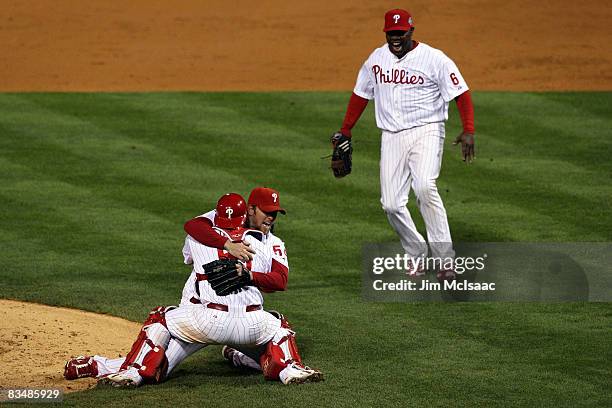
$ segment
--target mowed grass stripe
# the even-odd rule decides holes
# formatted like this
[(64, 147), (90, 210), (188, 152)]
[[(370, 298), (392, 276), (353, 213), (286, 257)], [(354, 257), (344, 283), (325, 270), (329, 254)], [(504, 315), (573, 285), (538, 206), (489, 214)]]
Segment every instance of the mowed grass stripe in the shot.
[[(295, 152), (290, 150), (299, 148), (299, 139), (288, 129), (282, 131), (282, 136), (284, 139), (273, 137), (278, 133), (274, 126), (265, 133), (271, 140), (267, 143), (258, 143), (258, 138), (254, 137), (254, 141), (243, 143), (249, 146), (252, 154), (262, 159), (257, 162), (251, 165), (255, 166), (257, 175), (271, 168), (281, 167), (289, 170), (284, 173), (285, 177), (295, 180), (295, 177), (301, 175), (310, 175), (312, 171), (320, 170), (320, 168), (316, 169), (309, 168), (308, 164), (312, 164), (318, 157), (308, 156), (308, 152), (300, 151), (300, 157), (301, 163), (296, 163)], [(530, 184), (536, 182), (537, 178), (532, 174), (525, 174), (526, 180), (524, 185), (514, 185), (514, 191), (510, 190), (507, 194), (525, 194), (528, 199), (535, 196), (530, 189)], [(545, 197), (545, 202), (561, 203), (568, 199), (577, 199), (574, 197)], [(258, 125), (258, 121), (249, 121), (250, 126), (252, 126), (254, 134), (260, 134), (259, 126), (268, 126), (268, 121), (263, 120), (263, 124)], [(327, 180), (325, 186), (330, 188), (322, 191), (325, 193), (337, 194), (337, 186), (328, 184), (334, 180)], [(548, 209), (542, 209), (532, 203), (527, 202), (525, 206), (534, 211), (542, 211), (547, 214)], [(542, 193), (551, 188), (548, 184), (543, 186), (534, 186), (535, 189)], [(522, 168), (529, 167), (530, 163), (520, 162), (515, 164), (516, 168)], [(489, 180), (495, 180), (504, 179), (504, 175), (494, 175), (486, 178)], [(243, 110), (250, 105), (244, 104), (237, 104), (236, 110)], [(505, 178), (518, 184), (515, 175), (511, 177)], [(305, 191), (312, 191), (308, 189), (301, 189), (300, 191), (303, 195)], [(363, 180), (357, 173), (354, 179)], [(490, 187), (486, 184), (479, 184), (485, 188)], [(444, 188), (444, 177), (440, 185)], [(274, 147), (277, 145), (286, 146), (285, 148), (279, 147)], [(486, 141), (487, 134), (482, 136)], [(351, 206), (346, 210), (350, 211), (353, 206)], [(129, 112), (129, 110), (121, 109), (125, 112)], [(293, 144), (297, 140), (298, 146)], [(294, 183), (298, 185), (303, 185), (303, 183)], [(324, 196), (329, 196), (329, 194), (321, 194)], [(236, 147), (234, 142), (231, 147)], [(211, 128), (216, 128), (213, 124)], [(456, 151), (451, 152), (456, 155)], [(322, 187), (320, 185), (312, 187)], [(334, 211), (334, 207), (329, 210)], [(367, 184), (371, 186), (372, 182)], [(535, 198), (541, 198), (536, 195)], [(140, 104), (138, 109), (141, 109)]]
[(476, 102), (477, 117), (495, 118), (495, 121), (484, 120), (479, 128), (484, 128), (492, 139), (498, 139), (510, 143), (513, 148), (508, 154), (517, 157), (556, 159), (589, 169), (595, 173), (606, 174), (612, 170), (612, 165), (603, 153), (610, 150), (612, 146), (609, 129), (609, 121), (612, 111), (609, 105), (609, 93), (558, 94), (552, 93), (532, 94), (526, 93), (516, 97), (512, 94), (483, 93), (478, 95)]
[[(247, 103), (237, 103), (231, 107), (240, 117), (247, 118), (252, 134), (247, 136), (250, 140), (245, 140), (244, 143), (239, 143), (235, 140), (231, 140), (229, 156), (236, 155), (235, 151), (240, 151), (240, 145), (248, 146), (251, 155), (261, 158), (258, 162), (251, 164), (257, 174), (266, 174), (271, 168), (275, 169), (278, 167), (285, 169), (283, 174), (286, 178), (297, 181), (293, 184), (301, 187), (299, 191), (303, 196), (307, 194), (311, 196), (318, 189), (323, 189), (328, 190), (333, 187), (329, 184), (335, 182), (334, 180), (328, 180), (324, 186), (319, 185), (309, 189), (307, 182), (300, 182), (300, 176), (307, 179), (313, 169), (308, 167), (319, 158), (311, 152), (300, 150), (300, 144), (304, 137), (296, 137), (295, 132), (290, 128), (291, 123), (286, 124), (286, 129), (281, 129), (280, 136), (274, 137), (279, 133), (278, 125), (270, 123), (270, 120), (251, 120), (252, 112), (255, 111), (262, 117), (267, 118), (270, 116), (270, 112), (264, 112), (262, 108), (254, 108)], [(530, 197), (534, 197), (538, 199), (544, 198), (542, 202), (562, 203), (568, 200), (577, 200), (575, 196), (566, 197), (562, 196), (544, 197), (539, 197), (545, 194), (547, 190), (556, 188), (545, 181), (541, 185), (531, 186), (538, 178), (533, 176), (533, 174), (526, 174), (523, 176), (529, 178), (529, 182), (524, 185), (517, 185), (516, 174), (513, 174), (506, 179), (514, 181), (509, 186), (503, 185), (504, 189), (510, 190), (509, 194), (516, 194), (517, 192), (524, 194), (527, 199), (525, 205), (529, 209), (535, 211), (542, 211), (546, 216), (550, 212), (548, 208), (541, 209), (532, 203), (528, 202)], [(365, 183), (369, 188), (377, 183), (376, 177), (361, 177), (357, 170), (353, 179), (360, 180), (367, 180)], [(526, 169), (533, 160), (522, 160), (508, 166), (514, 165), (518, 169)], [(376, 161), (367, 170), (367, 174), (374, 175), (378, 173), (375, 171)], [(446, 174), (442, 174), (441, 187), (448, 185), (452, 185), (451, 180), (445, 183), (444, 181)], [(219, 128), (227, 130), (224, 126), (216, 126), (208, 121), (210, 125), (207, 130)], [(256, 136), (263, 134), (268, 138), (267, 142), (260, 143), (261, 137)], [(503, 174), (501, 177), (486, 177), (489, 180), (504, 180)], [(485, 189), (490, 188), (490, 183), (481, 183), (478, 185)], [(561, 222), (565, 222), (569, 219), (574, 218), (563, 215)], [(216, 114), (221, 110), (219, 109), (212, 109), (209, 113)], [(138, 111), (142, 111), (142, 103), (134, 108)], [(191, 112), (195, 117), (199, 117), (198, 112), (192, 109)], [(296, 160), (295, 150), (299, 150), (301, 154)], [(484, 133), (481, 138), (487, 140), (488, 135)], [(125, 112), (130, 113), (129, 108), (120, 109)], [(593, 203), (578, 203), (586, 206)], [(253, 95), (248, 95), (245, 99), (253, 98)], [(295, 105), (295, 102), (291, 101), (288, 106)], [(539, 231), (545, 230), (545, 228), (535, 228)], [(238, 119), (231, 117), (232, 123)], [(238, 139), (243, 138), (244, 135), (239, 134)], [(457, 155), (456, 148), (451, 153)], [(584, 220), (579, 220), (579, 224), (584, 224)], [(229, 115), (227, 111), (223, 111), (225, 116)], [(274, 103), (280, 103), (276, 97)], [(504, 201), (508, 201), (508, 197), (503, 197)], [(348, 210), (349, 212), (353, 208), (356, 206), (351, 206)], [(328, 208), (328, 211), (334, 211), (334, 208)], [(558, 177), (563, 178), (563, 174), (558, 174)], [(231, 164), (223, 164), (231, 168)], [(594, 217), (597, 221), (598, 217), (595, 213)], [(356, 154), (356, 163), (358, 163), (358, 157)], [(452, 201), (452, 197), (449, 197), (449, 201)], [(194, 97), (194, 95), (189, 95), (189, 97)], [(179, 107), (184, 105), (179, 103)], [(170, 108), (170, 112), (175, 111)], [(214, 149), (222, 151), (224, 149)], [(320, 166), (319, 168), (314, 170), (321, 170)], [(536, 235), (535, 239), (540, 238)], [(281, 122), (285, 119), (282, 117)], [(230, 118), (222, 118), (229, 120)], [(536, 194), (531, 190), (535, 190)], [(266, 178), (262, 176), (261, 179)]]
[[(324, 205), (325, 207), (324, 215), (328, 215), (330, 217), (327, 221), (331, 224), (335, 224), (341, 216), (346, 216), (346, 208), (335, 208), (332, 204), (331, 200), (333, 200), (337, 197), (333, 196), (321, 196), (316, 193), (317, 188), (316, 187), (311, 190), (311, 193), (306, 192), (309, 196), (304, 196), (299, 198), (299, 202), (304, 202), (307, 200), (317, 200), (320, 198), (324, 199), (323, 203), (319, 203), (318, 206)], [(313, 208), (312, 210), (308, 208), (304, 209), (299, 208), (295, 208), (292, 204), (292, 193), (287, 194), (283, 193), (284, 200), (287, 199), (287, 208), (290, 208), (290, 214), (299, 215), (301, 214), (303, 219), (305, 215), (307, 218), (309, 214), (320, 214), (323, 212), (319, 210), (321, 209)], [(261, 160), (259, 161), (264, 167), (268, 169), (272, 168), (279, 176), (284, 177), (288, 174), (279, 173), (277, 167), (278, 163), (274, 163), (273, 157), (271, 157), (269, 161), (267, 160)], [(235, 155), (235, 151), (231, 145), (229, 149), (223, 146), (219, 146), (219, 149), (216, 149), (222, 159), (226, 155), (230, 156)], [(204, 163), (209, 162), (202, 155), (202, 153), (207, 153), (207, 151), (201, 152), (197, 152), (197, 157), (191, 161), (185, 159), (184, 162), (191, 163)], [(245, 172), (244, 167), (246, 166), (242, 165), (233, 167), (231, 166), (226, 166), (222, 163), (218, 163), (218, 167), (222, 169), (227, 168), (244, 174)], [(118, 196), (114, 191), (112, 192), (113, 196), (119, 198), (123, 196), (123, 195), (132, 191), (133, 195), (135, 196), (142, 193), (137, 189), (127, 189), (120, 192), (122, 193)], [(310, 223), (314, 228), (308, 233), (311, 233), (311, 236), (315, 236), (320, 233), (320, 227), (316, 226), (316, 223), (311, 223)], [(113, 129), (114, 134), (118, 134), (120, 131), (124, 135), (129, 134), (130, 130), (119, 126), (117, 130)], [(368, 200), (371, 206), (375, 208), (379, 208), (376, 195), (372, 195), (372, 200)], [(107, 139), (111, 138), (107, 131), (103, 128), (102, 133), (105, 143), (109, 143)], [(379, 228), (389, 233), (389, 229), (379, 222), (376, 222), (375, 225)], [(208, 175), (208, 176), (215, 180), (221, 178), (230, 182), (227, 177), (217, 177), (216, 174)], [(318, 156), (314, 156), (312, 162), (318, 165), (322, 163)], [(126, 108), (121, 108), (120, 111), (125, 115), (130, 116), (130, 111)], [(120, 143), (124, 146), (133, 142), (129, 140), (125, 141), (121, 139), (117, 142)], [(355, 211), (359, 214), (364, 209), (359, 207), (355, 207)], [(287, 151), (286, 157), (288, 155), (294, 158), (295, 154), (292, 152)], [(143, 131), (139, 129), (140, 135), (148, 134), (146, 129)], [(247, 173), (256, 175), (260, 172), (251, 170)], [(86, 148), (88, 147), (82, 148), (79, 147), (79, 150), (85, 149), (84, 155), (91, 149)], [(336, 181), (329, 177), (327, 183), (333, 183)], [(143, 119), (135, 121), (138, 123), (149, 122)], [(136, 179), (134, 182), (129, 184), (138, 186), (139, 184)], [(257, 151), (252, 152), (256, 157), (260, 157), (261, 154), (258, 155)], [(293, 185), (298, 184), (294, 178), (290, 177), (290, 180), (294, 181)], [(99, 128), (106, 125), (104, 122), (100, 122)], [(111, 154), (106, 153), (105, 156), (110, 159)], [(125, 124), (121, 119), (116, 122), (121, 124), (121, 123)], [(47, 104), (46, 108), (52, 105), (57, 106), (56, 104)], [(202, 172), (205, 175), (208, 169), (204, 169)], [(206, 183), (200, 183), (206, 189)], [(119, 166), (120, 168), (123, 162), (119, 161)], [(303, 195), (303, 191), (299, 189), (299, 193)], [(103, 160), (102, 165), (106, 164), (107, 162)], [(85, 178), (84, 181), (88, 182), (89, 178)], [(249, 146), (253, 143), (244, 143)], [(324, 168), (325, 174), (327, 174), (327, 169)], [(194, 168), (193, 172), (195, 173), (198, 171)], [(190, 140), (188, 143), (191, 148), (191, 142)], [(394, 235), (389, 235), (388, 235), (390, 239)], [(157, 158), (153, 158), (153, 160), (160, 160)], [(326, 160), (324, 166), (327, 166), (327, 162)], [(305, 173), (308, 177), (311, 174)], [(327, 142), (325, 148), (328, 149)], [(212, 198), (209, 202), (214, 202)], [(111, 169), (110, 174), (114, 173)], [(141, 189), (144, 183), (141, 183)], [(105, 172), (106, 168), (101, 171)], [(88, 120), (92, 118), (88, 116)], [(123, 137), (127, 139), (127, 136), (123, 136)], [(124, 177), (122, 173), (120, 177)], [(359, 180), (359, 178), (355, 178), (355, 180)], [(164, 211), (168, 211), (167, 207)], [(289, 220), (293, 219), (289, 216)], [(205, 199), (200, 201), (205, 202)], [(311, 241), (316, 243), (316, 240)], [(294, 162), (300, 162), (298, 161), (294, 160)], [(262, 176), (261, 178), (263, 181), (264, 179)], [(197, 182), (193, 184), (198, 185)], [(380, 212), (380, 213), (382, 217), (382, 212)], [(325, 219), (321, 220), (325, 222)], [(284, 130), (282, 133), (285, 134)], [(137, 172), (138, 170), (133, 171)], [(57, 107), (54, 109), (58, 109)], [(298, 182), (301, 180), (297, 180)], [(262, 180), (262, 184), (264, 183)], [(285, 191), (283, 188), (283, 192)]]
[[(142, 117), (143, 112), (148, 113), (140, 105), (130, 111), (132, 103), (128, 103), (126, 107), (117, 108), (117, 114), (128, 117), (132, 117), (132, 121), (127, 122), (123, 119), (113, 121), (106, 118), (99, 118), (93, 114), (87, 117), (90, 122), (95, 122), (101, 127), (106, 127), (109, 122), (113, 122), (111, 131), (123, 135), (126, 139), (131, 133), (140, 139), (147, 140), (150, 144), (154, 143), (161, 148), (174, 149), (183, 156), (175, 159), (174, 163), (180, 162), (194, 165), (193, 174), (201, 173), (207, 176), (208, 183), (194, 184), (204, 190), (221, 178), (227, 181), (227, 178), (210, 173), (210, 168), (223, 172), (233, 171), (237, 174), (248, 175), (256, 184), (259, 179), (263, 183), (270, 178), (265, 175), (271, 171), (276, 172), (276, 178), (283, 178), (295, 181), (292, 174), (280, 171), (276, 157), (291, 157), (294, 162), (300, 164), (301, 160), (295, 158), (295, 153), (290, 146), (280, 154), (275, 153), (268, 157), (260, 155), (256, 147), (270, 132), (256, 132), (256, 140), (228, 141), (209, 129), (215, 129), (214, 123), (226, 123), (220, 119), (204, 128), (206, 133), (202, 135), (174, 130), (175, 134), (182, 134), (183, 136), (172, 136), (165, 138), (168, 134), (165, 128), (154, 133), (149, 132), (147, 127), (151, 122), (148, 117)], [(198, 145), (200, 139), (208, 139), (209, 135), (215, 146)], [(313, 162), (325, 169), (327, 162), (323, 163), (318, 156), (318, 151), (313, 158)], [(237, 112), (235, 116), (226, 121), (233, 124), (242, 117), (241, 112)], [(203, 112), (192, 112), (194, 116), (184, 117), (186, 123), (190, 117), (198, 118)], [(272, 141), (264, 145), (271, 145), (273, 150), (275, 143), (274, 134), (271, 134)], [(61, 109), (55, 104), (48, 104), (47, 108)], [(232, 159), (239, 159), (238, 163), (232, 163)], [(217, 113), (219, 109), (212, 109), (213, 114)], [(153, 116), (157, 113), (153, 104)], [(251, 157), (262, 157), (252, 161)], [(296, 170), (303, 171), (303, 165)], [(325, 149), (326, 153), (329, 148), (326, 143)], [(317, 190), (311, 189), (312, 194)], [(248, 163), (249, 170), (245, 170)], [(133, 124), (138, 128), (132, 128)]]
[[(3, 248), (0, 295), (104, 311), (139, 321), (152, 305), (176, 302), (187, 270), (179, 263), (183, 220), (211, 207), (219, 194), (230, 188), (246, 194), (253, 184), (268, 184), (280, 189), (289, 214), (279, 222), (278, 231), (288, 245), (291, 268), (289, 292), (266, 295), (266, 305), (286, 313), (298, 330), (298, 339), (306, 361), (323, 369), (329, 377), (325, 384), (283, 388), (252, 375), (235, 373), (220, 360), (218, 348), (211, 348), (189, 359), (166, 384), (134, 391), (96, 390), (67, 397), (68, 406), (176, 405), (247, 406), (307, 405), (338, 406), (508, 406), (596, 406), (611, 401), (605, 386), (610, 378), (608, 340), (612, 335), (609, 305), (589, 304), (373, 304), (360, 301), (361, 246), (364, 241), (396, 241), (378, 202), (379, 137), (370, 106), (355, 131), (355, 172), (344, 180), (334, 180), (319, 155), (329, 154), (328, 133), (339, 125), (348, 95), (336, 93), (226, 94), (173, 93), (169, 94), (54, 94), (0, 95), (0, 108), (8, 113), (0, 118), (0, 168), (11, 171), (0, 175), (4, 189), (0, 195), (9, 220), (1, 224)], [(543, 149), (519, 159), (512, 146), (523, 142), (522, 124), (505, 121), (509, 136), (493, 132), (506, 119), (506, 112), (483, 111), (485, 105), (524, 104), (534, 98), (518, 94), (476, 93), (480, 155), (474, 167), (466, 167), (448, 141), (440, 185), (456, 240), (604, 240), (612, 222), (607, 218), (585, 217), (583, 228), (567, 214), (578, 214), (607, 194), (599, 182), (581, 183), (581, 177), (595, 171), (579, 157), (566, 168), (547, 170), (546, 163), (564, 162)], [(512, 194), (512, 177), (526, 183), (532, 174), (514, 170), (512, 163), (525, 167), (536, 166), (545, 182), (558, 176), (568, 180), (560, 191), (535, 185), (527, 189), (531, 196)], [(580, 94), (554, 97), (551, 106), (567, 104), (579, 123), (590, 100), (602, 102), (602, 95)], [(68, 241), (92, 207), (100, 224), (78, 231), (90, 242), (86, 252), (54, 241)], [(551, 205), (549, 211), (532, 211), (530, 205), (569, 197), (566, 208)], [(44, 234), (26, 238), (18, 226), (38, 224)], [(126, 244), (138, 237), (138, 227), (145, 229), (147, 242), (133, 250)], [(539, 130), (529, 135), (544, 146), (552, 131)], [(451, 139), (459, 130), (455, 111), (446, 133)], [(78, 266), (92, 256), (91, 276)], [(114, 225), (113, 236), (104, 237), (104, 224)], [(20, 262), (19, 255), (42, 253)], [(46, 289), (39, 284), (46, 278), (52, 283)], [(540, 109), (553, 114), (557, 107)], [(50, 211), (49, 221), (39, 216)], [(416, 215), (413, 198), (409, 205)], [(600, 107), (592, 115), (602, 116)]]
[[(115, 302), (109, 303), (109, 299), (116, 299), (123, 303), (121, 313), (137, 319), (140, 314), (134, 306), (142, 307), (142, 300), (150, 297), (175, 302), (176, 295), (169, 298), (166, 292), (170, 286), (177, 291), (181, 288), (180, 275), (169, 274), (180, 262), (176, 252), (168, 252), (167, 247), (182, 244), (175, 236), (177, 231), (165, 221), (130, 208), (118, 208), (116, 203), (90, 195), (88, 191), (65, 183), (40, 180), (36, 183), (24, 182), (3, 191), (0, 197), (6, 217), (12, 222), (2, 224), (3, 255), (0, 261), (4, 296), (64, 305), (95, 311), (118, 312)], [(27, 187), (32, 187), (35, 193), (22, 191)], [(57, 206), (48, 207), (51, 199)], [(142, 231), (142, 225), (147, 225), (149, 229)], [(55, 194), (47, 194), (50, 188)], [(88, 211), (81, 211), (84, 205)]]
[[(178, 156), (174, 156), (162, 146), (158, 146), (148, 143), (137, 133), (131, 135), (106, 128), (88, 120), (87, 116), (57, 112), (40, 107), (39, 115), (42, 128), (19, 130), (15, 134), (15, 143), (10, 146), (14, 150), (14, 157), (23, 156), (19, 149), (23, 148), (17, 141), (29, 136), (34, 140), (23, 140), (29, 142), (26, 146), (38, 146), (37, 150), (42, 156), (49, 155), (50, 151), (57, 150), (57, 162), (46, 162), (37, 156), (30, 160), (31, 165), (46, 173), (57, 169), (56, 176), (65, 178), (72, 183), (95, 186), (99, 194), (106, 194), (116, 200), (120, 200), (147, 210), (156, 211), (159, 216), (171, 218), (175, 215), (167, 211), (157, 211), (173, 203), (178, 195), (181, 201), (192, 199), (196, 208), (200, 207), (199, 200), (216, 200), (218, 193), (209, 191), (215, 186), (214, 180), (222, 178), (230, 181), (243, 182), (238, 178), (234, 178), (221, 167), (210, 165), (204, 160), (195, 167), (191, 166)], [(142, 194), (147, 190), (154, 192), (161, 189), (163, 194)], [(166, 201), (161, 203), (148, 203), (154, 199)], [(199, 186), (201, 182), (204, 188), (190, 188), (191, 185)], [(115, 117), (119, 121), (126, 120), (123, 116)], [(41, 140), (37, 140), (42, 134), (48, 136)], [(4, 133), (10, 133), (10, 129), (5, 128)], [(63, 165), (71, 169), (67, 172)]]
[[(483, 198), (476, 202), (488, 202), (505, 208), (506, 212), (499, 215), (500, 218), (509, 215), (515, 219), (527, 216), (532, 224), (531, 231), (525, 231), (522, 236), (514, 239), (540, 241), (545, 240), (560, 241), (572, 241), (572, 237), (579, 236), (585, 236), (587, 240), (599, 241), (606, 240), (612, 230), (604, 228), (592, 228), (600, 223), (603, 215), (602, 211), (607, 205), (607, 200), (594, 200), (590, 193), (591, 189), (582, 187), (578, 184), (574, 193), (565, 193), (552, 186), (532, 181), (538, 177), (540, 167), (535, 165), (534, 171), (529, 170), (523, 172), (519, 175), (515, 171), (486, 166), (480, 166), (477, 171), (480, 180), (492, 180), (487, 183), (476, 183), (471, 189), (471, 193)], [(568, 207), (567, 202), (573, 202), (577, 207), (593, 209), (593, 211), (585, 212), (578, 217), (575, 211), (575, 207)], [(449, 212), (453, 207), (452, 203), (449, 206)], [(529, 162), (523, 164), (529, 167)], [(560, 235), (555, 239), (556, 233)], [(452, 198), (446, 200), (452, 202)]]
[[(181, 229), (175, 224), (145, 210), (145, 206), (134, 205), (128, 206), (116, 199), (124, 190), (147, 201), (152, 199), (146, 190), (159, 190), (157, 186), (147, 189), (145, 181), (127, 177), (104, 164), (108, 157), (98, 158), (94, 151), (104, 156), (108, 149), (100, 148), (89, 140), (114, 147), (110, 136), (81, 121), (38, 112), (38, 116), (45, 124), (66, 124), (47, 131), (40, 141), (30, 140), (27, 136), (37, 137), (36, 124), (15, 131), (14, 145), (7, 138), (12, 134), (4, 125), (3, 142), (10, 147), (22, 147), (24, 151), (11, 152), (2, 167), (13, 184), (6, 183), (2, 192), (7, 222), (2, 224), (3, 236), (7, 236), (9, 227), (14, 235), (3, 248), (7, 265), (2, 270), (10, 283), (13, 274), (28, 280), (41, 297), (50, 303), (68, 294), (81, 297), (78, 304), (67, 304), (97, 310), (95, 304), (89, 302), (83, 305), (83, 294), (95, 290), (99, 294), (107, 292), (88, 282), (92, 280), (102, 287), (115, 286), (114, 295), (121, 294), (125, 300), (136, 300), (142, 308), (141, 298), (169, 299), (158, 290), (166, 291), (169, 285), (178, 293), (184, 277), (170, 273), (180, 264)], [(102, 135), (98, 137), (85, 137), (83, 143), (62, 142), (65, 131), (70, 135), (72, 129), (78, 129), (74, 134)], [(29, 157), (28, 166), (11, 166), (11, 161), (25, 158)], [(23, 296), (18, 288), (7, 295), (13, 297)], [(27, 248), (27, 242), (35, 240), (39, 247)], [(134, 311), (130, 317), (139, 320), (141, 313)], [(162, 250), (170, 247), (175, 249), (169, 253)], [(176, 293), (170, 300), (176, 302)], [(119, 190), (105, 188), (116, 186)], [(157, 214), (168, 215), (163, 210)], [(8, 253), (11, 246), (15, 252)], [(31, 292), (24, 296), (30, 299)], [(58, 275), (57, 269), (64, 269)]]

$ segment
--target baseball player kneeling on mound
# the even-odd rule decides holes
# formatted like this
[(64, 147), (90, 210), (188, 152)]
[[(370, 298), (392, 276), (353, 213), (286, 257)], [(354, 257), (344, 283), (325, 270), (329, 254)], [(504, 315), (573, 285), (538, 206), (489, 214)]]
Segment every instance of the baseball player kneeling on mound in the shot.
[[(264, 273), (251, 272), (254, 285), (266, 293), (287, 290), (287, 285), (289, 268), (287, 254), (284, 242), (273, 233), (278, 214), (287, 214), (280, 204), (280, 195), (277, 190), (267, 187), (256, 187), (250, 192), (247, 204), (247, 216), (242, 227), (259, 230), (262, 234), (262, 242), (272, 255), (272, 263), (268, 272)], [(193, 262), (189, 245), (189, 237), (206, 246), (217, 248), (241, 260), (246, 261), (252, 260), (253, 251), (245, 241), (235, 241), (219, 234), (214, 230), (216, 210), (212, 210), (186, 222), (184, 228), (188, 235), (183, 250), (185, 264), (191, 265)], [(236, 368), (247, 367), (261, 371), (261, 367), (258, 362), (258, 358), (253, 358), (232, 347), (224, 346), (221, 354)], [(183, 299), (189, 299), (194, 293), (189, 293), (193, 287), (188, 280), (183, 291)], [(281, 315), (277, 312), (272, 312), (281, 319)], [(191, 281), (195, 279), (192, 273)]]
[(248, 214), (246, 203), (240, 195), (232, 193), (224, 196), (218, 201), (214, 218), (215, 229), (218, 234), (234, 242), (244, 242), (252, 252), (252, 260), (242, 263), (225, 251), (201, 244), (188, 235), (183, 253), (193, 261), (193, 271), (185, 286), (180, 306), (158, 307), (151, 311), (130, 351), (125, 359), (108, 359), (99, 356), (74, 358), (66, 364), (64, 376), (68, 379), (94, 376), (99, 378), (99, 382), (119, 387), (132, 387), (147, 383), (159, 383), (185, 358), (210, 344), (227, 345), (222, 353), (236, 365), (246, 365), (260, 369), (267, 380), (279, 380), (286, 384), (323, 380), (321, 372), (303, 365), (299, 354), (294, 332), (281, 314), (263, 311), (263, 297), (260, 291), (254, 284), (254, 276), (267, 273), (251, 271), (270, 271), (278, 254), (264, 244), (264, 235), (261, 231), (242, 227)]
[[(361, 116), (369, 100), (375, 100), (376, 125), (382, 132), (380, 167), (381, 203), (390, 223), (399, 236), (404, 250), (413, 260), (427, 254), (427, 246), (424, 238), (418, 231), (406, 207), (410, 190), (415, 192), (417, 203), (426, 226), (428, 240), (433, 257), (453, 259), (455, 255), (445, 208), (435, 184), (440, 172), (449, 102), (455, 99), (464, 130), (453, 142), (461, 145), (463, 160), (469, 164), (474, 157), (474, 114), (470, 91), (456, 64), (441, 51), (412, 39), (415, 24), (412, 15), (404, 9), (392, 9), (385, 14), (384, 28), (386, 43), (372, 52), (360, 69), (341, 129), (332, 136), (332, 167), (335, 178), (343, 177), (351, 173), (352, 147), (351, 130)], [(453, 268), (445, 267), (437, 272), (438, 280), (451, 280), (456, 277)], [(421, 277), (425, 272), (420, 264), (409, 266), (408, 275)]]

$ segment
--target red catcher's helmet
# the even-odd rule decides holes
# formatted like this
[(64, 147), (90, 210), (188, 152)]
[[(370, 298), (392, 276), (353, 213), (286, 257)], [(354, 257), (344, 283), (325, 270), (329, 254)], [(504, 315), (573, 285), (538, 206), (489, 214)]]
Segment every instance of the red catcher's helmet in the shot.
[(247, 208), (245, 200), (240, 194), (234, 193), (229, 193), (224, 195), (218, 200), (214, 220), (215, 225), (221, 228), (228, 229), (234, 229), (243, 226), (247, 215)]

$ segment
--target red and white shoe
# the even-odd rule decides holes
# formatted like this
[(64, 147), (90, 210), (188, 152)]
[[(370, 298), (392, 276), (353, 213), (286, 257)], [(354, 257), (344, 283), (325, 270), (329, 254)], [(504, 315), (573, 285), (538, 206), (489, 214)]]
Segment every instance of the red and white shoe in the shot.
[(286, 367), (280, 372), (279, 376), (282, 383), (286, 385), (293, 384), (299, 384), (307, 382), (318, 382), (323, 380), (323, 374), (318, 370), (305, 366), (301, 363), (293, 362)]
[(226, 345), (224, 345), (221, 352), (223, 357), (230, 362), (232, 366), (237, 367), (234, 361), (234, 355), (237, 351), (237, 350)]
[(79, 378), (96, 377), (98, 374), (98, 370), (97, 363), (92, 356), (78, 356), (66, 362), (63, 375), (66, 380), (74, 380)]
[(407, 275), (412, 278), (415, 277), (420, 277), (426, 275), (426, 271), (424, 270), (423, 263), (418, 261), (416, 265), (415, 265), (411, 259), (409, 260), (408, 261), (408, 265), (406, 271), (406, 275)]

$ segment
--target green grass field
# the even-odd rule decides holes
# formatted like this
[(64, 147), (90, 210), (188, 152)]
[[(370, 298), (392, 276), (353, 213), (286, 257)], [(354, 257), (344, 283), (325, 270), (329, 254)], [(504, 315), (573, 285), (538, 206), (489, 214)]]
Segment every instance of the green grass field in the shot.
[[(304, 360), (326, 372), (326, 382), (293, 387), (266, 382), (260, 375), (236, 372), (222, 361), (218, 347), (210, 347), (187, 360), (165, 384), (131, 390), (97, 389), (65, 396), (65, 406), (149, 406), (256, 407), (332, 406), (336, 407), (475, 406), (574, 407), (612, 405), (612, 308), (609, 303), (431, 303), (397, 304), (366, 303), (361, 300), (361, 249), (363, 242), (388, 242), (397, 240), (379, 205), (378, 166), (380, 139), (370, 106), (354, 131), (354, 171), (349, 177), (336, 181), (321, 156), (329, 154), (328, 136), (341, 124), (348, 93), (240, 93), (32, 94), (0, 94), (0, 204), (2, 211), (0, 226), (0, 298), (18, 299), (112, 314), (139, 322), (154, 305), (176, 304), (189, 271), (182, 263), (183, 222), (213, 207), (219, 195), (232, 190), (246, 195), (256, 184), (277, 187), (288, 214), (279, 220), (276, 233), (286, 241), (291, 268), (288, 292), (267, 295), (266, 306), (284, 311), (296, 328)], [(455, 241), (612, 241), (611, 199), (612, 195), (612, 93), (475, 93), (478, 156), (473, 166), (465, 166), (451, 141), (459, 130), (456, 108), (451, 106), (444, 162), (439, 182)], [(410, 211), (418, 214), (412, 197)]]

